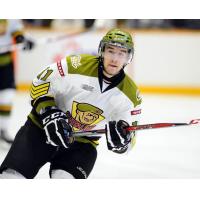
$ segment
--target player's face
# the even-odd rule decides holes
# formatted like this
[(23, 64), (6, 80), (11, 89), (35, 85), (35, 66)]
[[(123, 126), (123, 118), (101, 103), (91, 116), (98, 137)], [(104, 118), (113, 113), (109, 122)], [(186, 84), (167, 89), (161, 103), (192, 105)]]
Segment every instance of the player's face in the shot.
[(79, 110), (77, 113), (77, 117), (78, 121), (79, 121), (84, 124), (90, 125), (91, 124), (95, 121), (96, 121), (99, 116), (97, 114), (87, 111), (83, 112)]
[(111, 77), (119, 73), (119, 71), (123, 68), (124, 64), (128, 61), (128, 50), (124, 48), (119, 47), (112, 45), (107, 45), (105, 46), (104, 57), (104, 75), (108, 76), (106, 77)]

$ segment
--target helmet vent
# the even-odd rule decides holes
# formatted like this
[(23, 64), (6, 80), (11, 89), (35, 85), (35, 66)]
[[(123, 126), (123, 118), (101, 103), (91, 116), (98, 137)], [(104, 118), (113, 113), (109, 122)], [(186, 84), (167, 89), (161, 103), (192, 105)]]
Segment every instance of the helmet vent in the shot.
[(116, 33), (116, 35), (122, 36), (126, 36), (124, 34)]

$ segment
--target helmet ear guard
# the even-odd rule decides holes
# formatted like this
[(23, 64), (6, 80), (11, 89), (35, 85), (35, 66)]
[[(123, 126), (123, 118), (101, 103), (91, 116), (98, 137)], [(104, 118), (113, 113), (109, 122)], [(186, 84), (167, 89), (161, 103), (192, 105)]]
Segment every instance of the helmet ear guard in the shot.
[(106, 45), (108, 44), (120, 47), (125, 48), (127, 49), (129, 54), (129, 58), (125, 66), (131, 62), (133, 58), (134, 52), (134, 44), (132, 38), (132, 37), (129, 33), (116, 28), (114, 28), (107, 32), (107, 33), (100, 42), (98, 49), (98, 53), (101, 59), (103, 59), (103, 55), (105, 48)]

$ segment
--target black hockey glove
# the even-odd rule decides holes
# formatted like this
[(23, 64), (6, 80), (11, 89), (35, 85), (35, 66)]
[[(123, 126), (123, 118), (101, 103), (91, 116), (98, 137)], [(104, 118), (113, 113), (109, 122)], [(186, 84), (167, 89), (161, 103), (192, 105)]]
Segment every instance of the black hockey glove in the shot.
[(23, 43), (24, 43), (23, 51), (24, 50), (32, 50), (34, 48), (35, 44), (32, 40), (28, 39), (25, 39)]
[(62, 111), (56, 108), (52, 109), (52, 108), (43, 113), (40, 117), (41, 117), (41, 121), (47, 137), (47, 143), (52, 145), (55, 146), (62, 146), (66, 148), (67, 148), (73, 143), (74, 139), (72, 136), (72, 130), (71, 126), (67, 123), (66, 118), (67, 120), (66, 114)]
[(108, 149), (113, 151), (114, 152), (119, 153), (123, 153), (127, 150), (129, 142), (131, 141), (131, 133), (125, 129), (125, 128), (129, 126), (130, 125), (126, 122), (122, 120), (117, 121), (119, 122), (114, 121), (110, 121), (108, 125), (109, 125), (106, 135)]
[(33, 49), (33, 48), (35, 45), (35, 43), (30, 39), (25, 38), (23, 35), (19, 35), (15, 37), (15, 40), (17, 44), (22, 43), (23, 43), (23, 50), (29, 50)]

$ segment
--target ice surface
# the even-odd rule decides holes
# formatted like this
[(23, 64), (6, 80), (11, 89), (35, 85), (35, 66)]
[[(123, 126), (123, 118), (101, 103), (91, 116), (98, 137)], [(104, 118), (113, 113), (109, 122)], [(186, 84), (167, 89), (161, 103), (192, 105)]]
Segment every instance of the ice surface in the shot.
[[(200, 126), (190, 126), (188, 127), (171, 128), (163, 129), (158, 129), (142, 131), (138, 131), (137, 136), (137, 143), (133, 150), (127, 155), (120, 155), (112, 153), (107, 150), (105, 138), (101, 138), (98, 150), (98, 157), (94, 168), (89, 178), (93, 179), (116, 178), (120, 179), (123, 178), (129, 179), (142, 178), (200, 178)], [(143, 111), (140, 123), (175, 122), (189, 122), (191, 119), (200, 118), (200, 97), (173, 96), (161, 95), (143, 95)], [(29, 94), (18, 92), (15, 99), (14, 108), (12, 118), (12, 126), (10, 127), (10, 131), (14, 137), (19, 128), (22, 126), (26, 119), (27, 114), (30, 112), (31, 108), (28, 102)], [(48, 172), (49, 164), (47, 163), (39, 172), (36, 178), (48, 178)], [(1, 142), (0, 145), (0, 162), (2, 162), (8, 150), (7, 146)]]

